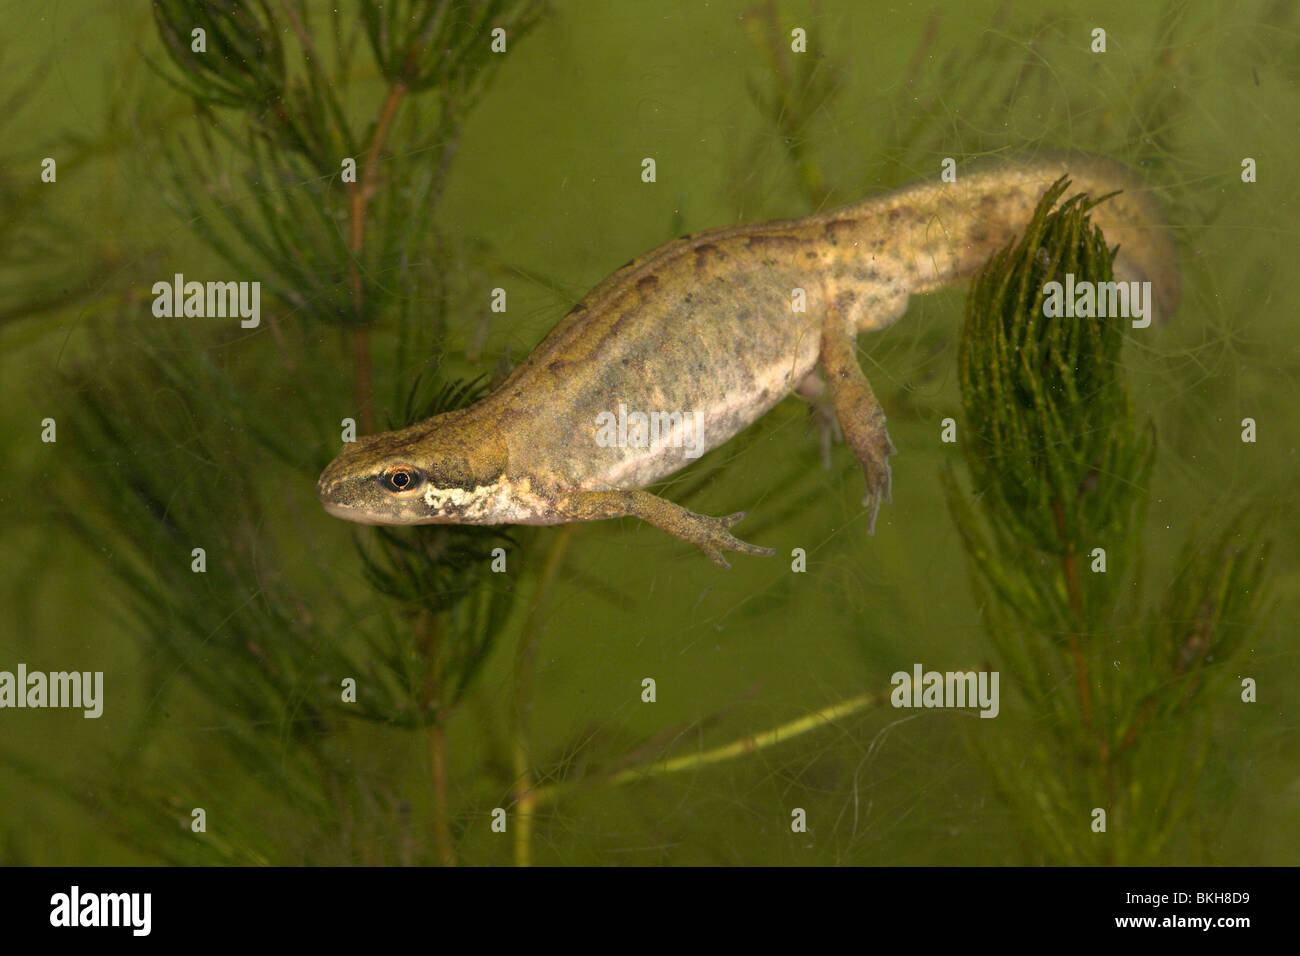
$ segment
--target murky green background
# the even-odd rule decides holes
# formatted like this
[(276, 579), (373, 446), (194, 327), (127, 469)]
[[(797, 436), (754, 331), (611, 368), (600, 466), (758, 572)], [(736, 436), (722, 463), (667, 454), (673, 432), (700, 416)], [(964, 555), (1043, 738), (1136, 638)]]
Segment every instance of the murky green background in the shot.
[[(1296, 733), (1297, 471), (1300, 461), (1295, 204), (1300, 23), (1286, 4), (942, 4), (778, 3), (775, 24), (811, 28), (836, 92), (807, 126), (807, 155), (844, 201), (936, 172), (942, 157), (1077, 147), (1140, 163), (1172, 207), (1184, 254), (1184, 302), (1170, 324), (1125, 347), (1138, 413), (1152, 417), (1160, 439), (1148, 520), (1146, 586), (1154, 598), (1193, 526), (1212, 532), (1245, 500), (1263, 510), (1278, 541), (1270, 571), (1274, 609), (1237, 665), (1259, 682), (1258, 704), (1237, 703), (1232, 682), (1206, 730), (1213, 742), (1192, 803), (1210, 809), (1181, 826), (1155, 863), (1295, 863), (1300, 767)], [(223, 744), (232, 716), (182, 681), (146, 681), (150, 651), (106, 566), (119, 542), (89, 551), (51, 520), (50, 488), (96, 490), (96, 467), (38, 436), (61, 385), (53, 370), (78, 363), (120, 368), (160, 322), (149, 314), (148, 286), (176, 271), (214, 279), (230, 272), (161, 201), (162, 140), (193, 128), (192, 108), (141, 62), (162, 57), (147, 5), (70, 1), (8, 7), (0, 16), (6, 118), (0, 148), (7, 219), (50, 222), (49, 247), (22, 264), (8, 231), (6, 276), (68, 284), (69, 301), (34, 311), (11, 293), (0, 330), (0, 588), (0, 668), (104, 670), (108, 701), (97, 722), (73, 712), (0, 711), (0, 793), (0, 861), (47, 864), (155, 863), (147, 838), (131, 841), (86, 804), (110, 785), (173, 803), (177, 829), (202, 805), (212, 840), (248, 827), (278, 833), (282, 862), (432, 862), (425, 735), (346, 722), (334, 730), (330, 750), (353, 775), (339, 841), (290, 796), (272, 806)], [(990, 653), (937, 473), (957, 452), (938, 441), (941, 419), (959, 415), (955, 344), (962, 293), (916, 298), (898, 326), (860, 341), (863, 366), (890, 414), (895, 491), (871, 539), (860, 506), (861, 476), (843, 445), (823, 472), (804, 406), (792, 400), (666, 486), (705, 514), (748, 509), (745, 539), (808, 553), (808, 573), (792, 576), (788, 560), (735, 559), (726, 574), (680, 543), (629, 519), (578, 528), (540, 632), (531, 733), (533, 764), (542, 780), (570, 779), (634, 752), (633, 764), (719, 745), (887, 685), (894, 670), (977, 667)], [(516, 46), (467, 124), (437, 223), (454, 244), (451, 371), (490, 373), (505, 349), (518, 361), (578, 297), (621, 263), (683, 232), (811, 211), (780, 134), (749, 91), (771, 89), (772, 71), (750, 32), (769, 8), (749, 3), (560, 3)], [(999, 864), (1038, 861), (1020, 823), (995, 795), (969, 737), (1034, 733), (1033, 721), (1010, 711), (1000, 719), (876, 708), (741, 759), (633, 785), (581, 787), (539, 813), (532, 858), (555, 864)], [(508, 702), (523, 599), (471, 697), (447, 726), (452, 825), (462, 863), (510, 863), (514, 837), (490, 833), (487, 815), (509, 797)], [(305, 583), (303, 593), (366, 595), (349, 527), (319, 510), (312, 483), (267, 460), (259, 488), (279, 574)], [(224, 348), (275, 397), (286, 386), (268, 324)], [(526, 594), (556, 530), (542, 529), (511, 560)], [(287, 436), (319, 434), (269, 402), (266, 426)], [(31, 192), (41, 156), (72, 156), (53, 185)], [(337, 341), (322, 334), (322, 376), (349, 374)], [(380, 94), (374, 77), (343, 94), (367, 114)], [(102, 317), (134, 294), (139, 320), (125, 330)], [(490, 317), (485, 290), (507, 285), (510, 311)], [(180, 444), (161, 472), (197, 467)], [(1241, 157), (1258, 159), (1259, 183), (1240, 183)], [(1109, 52), (1089, 53), (1089, 30), (1108, 30)], [(809, 833), (790, 833), (791, 808), (808, 810)], [(1258, 443), (1239, 441), (1242, 418), (1258, 421)], [(657, 680), (657, 704), (640, 703), (642, 678)], [(656, 158), (658, 182), (640, 182), (642, 157)], [(489, 321), (480, 360), (464, 355)], [(282, 736), (283, 727), (262, 724), (238, 732)], [(352, 413), (342, 407), (320, 410), (324, 422)]]

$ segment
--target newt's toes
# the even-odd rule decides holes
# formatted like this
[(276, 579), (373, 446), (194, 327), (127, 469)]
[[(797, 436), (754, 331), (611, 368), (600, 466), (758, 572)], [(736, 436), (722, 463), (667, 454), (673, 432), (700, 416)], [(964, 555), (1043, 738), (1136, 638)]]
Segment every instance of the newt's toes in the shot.
[(721, 551), (725, 550), (757, 556), (775, 556), (775, 549), (753, 545), (735, 537), (727, 529), (736, 524), (746, 516), (748, 512), (742, 511), (724, 517), (704, 519), (708, 522), (707, 544), (701, 544), (707, 555), (717, 564), (726, 569), (730, 568)]

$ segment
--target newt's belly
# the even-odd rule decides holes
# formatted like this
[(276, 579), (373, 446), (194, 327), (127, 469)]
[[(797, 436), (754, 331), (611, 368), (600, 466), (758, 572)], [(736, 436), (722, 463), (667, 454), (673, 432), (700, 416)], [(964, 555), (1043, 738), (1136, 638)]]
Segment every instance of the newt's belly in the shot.
[[(501, 409), (512, 473), (544, 468), (567, 489), (596, 490), (643, 487), (682, 468), (745, 429), (791, 392), (816, 366), (820, 342), (820, 291), (806, 289), (805, 311), (795, 311), (792, 298), (793, 270), (731, 263), (732, 268), (716, 272), (705, 282), (682, 283), (679, 292), (663, 281), (622, 302), (617, 319), (574, 330), (569, 340), (530, 358), (530, 367), (512, 383), (514, 399)], [(549, 395), (542, 408), (531, 408), (522, 398)]]

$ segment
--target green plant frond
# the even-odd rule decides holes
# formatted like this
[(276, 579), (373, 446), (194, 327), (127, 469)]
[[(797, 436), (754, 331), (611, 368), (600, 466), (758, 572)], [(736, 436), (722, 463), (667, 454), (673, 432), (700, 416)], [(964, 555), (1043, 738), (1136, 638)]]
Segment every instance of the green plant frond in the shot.
[[(1240, 516), (1214, 539), (1190, 538), (1161, 607), (1148, 615), (1140, 612), (1141, 593), (1125, 586), (1139, 559), (1156, 439), (1151, 423), (1138, 427), (1121, 365), (1122, 322), (1116, 319), (1044, 315), (1045, 284), (1072, 273), (1078, 282), (1110, 282), (1114, 253), (1087, 213), (1106, 198), (1064, 197), (1070, 184), (1063, 178), (1046, 191), (1022, 237), (992, 258), (970, 290), (958, 357), (967, 438), (962, 449), (974, 499), (963, 492), (952, 469), (942, 472), (944, 490), (998, 658), (1052, 749), (1031, 748), (1036, 783), (1023, 793), (1022, 748), (985, 750), (1004, 799), (1019, 807), (1046, 859), (1064, 863), (1121, 863), (1151, 859), (1169, 838), (1176, 819), (1193, 811), (1185, 776), (1203, 761), (1205, 743), (1195, 724), (1209, 704), (1202, 693), (1208, 668), (1229, 661), (1256, 617), (1268, 549), (1257, 522)], [(1100, 843), (1076, 823), (1100, 806), (1125, 837)]]

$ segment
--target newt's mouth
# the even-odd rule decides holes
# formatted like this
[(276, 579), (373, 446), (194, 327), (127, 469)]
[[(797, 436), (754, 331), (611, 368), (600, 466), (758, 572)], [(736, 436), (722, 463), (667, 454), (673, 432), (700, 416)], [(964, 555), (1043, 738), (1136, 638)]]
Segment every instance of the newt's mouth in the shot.
[(330, 500), (322, 496), (321, 501), (326, 512), (336, 517), (355, 523), (372, 525), (388, 523), (375, 520), (371, 515), (356, 507)]
[(326, 512), (333, 516), (356, 524), (391, 527), (436, 523), (445, 519), (416, 512), (401, 512), (377, 514), (363, 507), (330, 500), (322, 497), (321, 502)]

